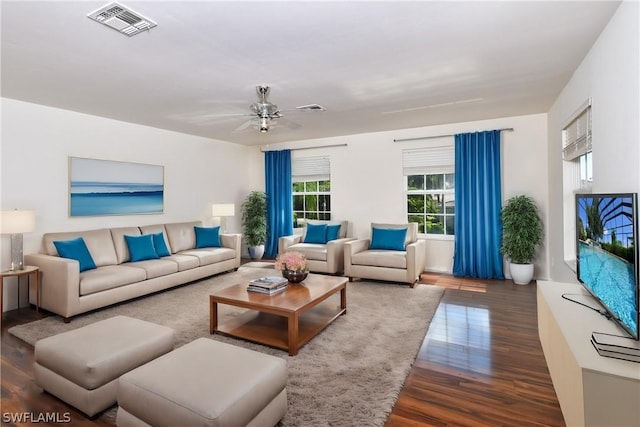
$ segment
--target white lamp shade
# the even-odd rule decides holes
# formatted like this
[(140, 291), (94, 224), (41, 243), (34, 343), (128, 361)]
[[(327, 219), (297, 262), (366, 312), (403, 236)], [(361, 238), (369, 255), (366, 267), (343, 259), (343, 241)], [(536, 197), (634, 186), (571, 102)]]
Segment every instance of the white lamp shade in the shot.
[(235, 206), (232, 202), (227, 204), (212, 204), (212, 217), (233, 217), (235, 214)]
[(34, 211), (16, 210), (11, 211), (0, 211), (0, 233), (7, 234), (17, 234), (35, 231), (35, 215)]

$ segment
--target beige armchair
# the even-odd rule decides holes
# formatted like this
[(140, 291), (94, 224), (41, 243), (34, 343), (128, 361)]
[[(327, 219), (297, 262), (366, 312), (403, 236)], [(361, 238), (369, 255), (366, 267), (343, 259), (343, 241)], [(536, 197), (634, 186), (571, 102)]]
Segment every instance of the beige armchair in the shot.
[[(344, 268), (344, 244), (354, 238), (346, 237), (348, 232), (348, 221), (333, 221), (307, 220), (302, 234), (280, 237), (279, 242), (279, 249), (278, 253), (282, 254), (288, 251), (296, 251), (302, 253), (306, 256), (309, 269), (311, 272), (315, 272), (333, 274), (342, 273)], [(323, 227), (330, 227), (324, 231), (329, 232), (331, 240), (326, 240), (327, 234), (323, 242), (321, 234)]]
[[(423, 271), (426, 259), (426, 241), (417, 239), (418, 223), (391, 224), (372, 223), (372, 239), (360, 239), (345, 243), (345, 274), (351, 282), (354, 277), (396, 282), (408, 283), (412, 288)], [(406, 235), (402, 235), (402, 229), (406, 229)]]

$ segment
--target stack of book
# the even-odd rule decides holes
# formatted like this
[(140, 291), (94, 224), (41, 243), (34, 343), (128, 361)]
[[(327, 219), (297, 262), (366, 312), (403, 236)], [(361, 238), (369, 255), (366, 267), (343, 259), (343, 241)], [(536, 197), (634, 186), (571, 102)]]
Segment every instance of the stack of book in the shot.
[(591, 342), (601, 356), (610, 357), (640, 363), (640, 342), (633, 339), (621, 336), (595, 332), (592, 332)]
[(248, 291), (257, 292), (269, 295), (284, 291), (287, 287), (288, 283), (288, 280), (282, 277), (276, 276), (269, 276), (251, 280), (247, 289)]

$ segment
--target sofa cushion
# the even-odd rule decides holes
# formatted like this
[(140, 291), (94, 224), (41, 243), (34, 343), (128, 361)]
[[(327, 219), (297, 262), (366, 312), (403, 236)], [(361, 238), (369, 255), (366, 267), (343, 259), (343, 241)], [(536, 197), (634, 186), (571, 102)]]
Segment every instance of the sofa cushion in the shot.
[(130, 255), (130, 261), (133, 262), (156, 259), (160, 257), (157, 255), (153, 241), (153, 236), (149, 234), (145, 235), (135, 236), (124, 235)]
[(380, 267), (404, 269), (407, 269), (406, 251), (388, 250), (368, 250), (353, 254), (352, 253), (351, 260), (352, 265), (360, 265), (372, 267)]
[(299, 244), (294, 244), (288, 247), (286, 251), (296, 251), (304, 254), (307, 259), (310, 260), (327, 261), (327, 244), (319, 244), (297, 243)]
[(198, 257), (190, 255), (173, 254), (167, 257), (164, 257), (163, 260), (171, 260), (177, 264), (178, 271), (182, 271), (191, 269), (196, 268), (200, 266), (200, 261)]
[[(169, 253), (173, 253), (172, 252), (166, 232), (164, 224), (156, 224), (152, 225), (147, 225), (139, 227), (141, 234), (152, 234), (161, 233), (163, 234), (165, 243), (167, 247)], [(163, 256), (159, 252), (158, 255)], [(158, 249), (156, 246), (156, 252)], [(155, 240), (154, 243), (155, 245)]]
[(170, 246), (172, 253), (176, 253), (187, 250), (194, 249), (195, 247), (195, 226), (202, 226), (202, 222), (185, 222), (181, 223), (173, 223), (165, 224), (165, 228), (169, 241)]
[(154, 247), (158, 256), (161, 257), (170, 256), (171, 254), (166, 243), (165, 237), (163, 232), (159, 232), (157, 233), (151, 234), (152, 236)]
[(177, 262), (170, 260), (166, 259), (152, 259), (129, 263), (124, 265), (139, 268), (144, 269), (146, 273), (146, 279), (150, 279), (167, 275), (178, 272), (178, 266)]
[(117, 264), (125, 263), (130, 261), (130, 253), (129, 248), (124, 236), (127, 235), (134, 236), (138, 236), (141, 234), (138, 227), (120, 227), (116, 228), (113, 228), (110, 230), (115, 250), (117, 257)]
[(221, 247), (220, 234), (220, 227), (201, 227), (195, 226), (194, 228), (196, 241), (195, 248)]
[(110, 265), (87, 271), (80, 273), (80, 295), (87, 295), (98, 292), (146, 280), (146, 273), (144, 269), (121, 265)]
[(211, 264), (235, 258), (236, 255), (235, 250), (227, 248), (204, 248), (200, 249), (194, 249), (180, 252), (181, 255), (188, 255), (196, 257), (199, 259), (199, 265), (202, 266)]
[(95, 269), (96, 267), (95, 263), (82, 237), (79, 237), (74, 239), (63, 241), (55, 241), (53, 242), (60, 256), (64, 258), (78, 260), (80, 272), (88, 270)]
[(348, 221), (321, 220), (306, 220), (306, 226), (304, 227), (302, 241), (303, 241), (306, 236), (307, 226), (310, 224), (316, 225), (320, 224), (324, 224), (328, 226), (335, 225), (340, 225), (339, 231), (338, 238), (343, 238), (347, 237), (348, 225)]
[(305, 233), (303, 243), (327, 243), (327, 224), (307, 224), (307, 232)]
[(82, 237), (97, 267), (117, 264), (117, 258), (111, 233), (109, 229), (88, 230), (90, 231), (70, 232), (48, 233), (43, 235), (43, 240), (44, 250), (46, 254), (55, 256), (59, 255), (52, 241), (60, 241), (73, 239), (78, 237)]
[(405, 244), (407, 229), (405, 228), (392, 229), (386, 228), (372, 228), (372, 233), (370, 249), (377, 249), (392, 250), (405, 251)]

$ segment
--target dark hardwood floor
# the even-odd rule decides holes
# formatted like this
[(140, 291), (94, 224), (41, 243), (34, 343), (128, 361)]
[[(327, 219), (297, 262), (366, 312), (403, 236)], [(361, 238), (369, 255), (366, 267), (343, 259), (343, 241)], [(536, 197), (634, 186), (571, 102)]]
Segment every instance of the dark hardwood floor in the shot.
[[(536, 285), (516, 286), (510, 281), (479, 281), (426, 273), (420, 283), (441, 285), (447, 288), (411, 371), (385, 427), (439, 426), (565, 426), (550, 378), (538, 337), (536, 307)], [(42, 312), (38, 315), (31, 307), (4, 313), (1, 331), (1, 425), (30, 425), (31, 423), (13, 423), (9, 417), (28, 412), (31, 417), (56, 415), (60, 422), (70, 417), (73, 426), (114, 426), (114, 422), (103, 415), (91, 420), (81, 413), (38, 388), (33, 381), (33, 348), (9, 334), (6, 330), (14, 325), (32, 321), (47, 315)], [(54, 425), (55, 423), (37, 422), (32, 425)]]

